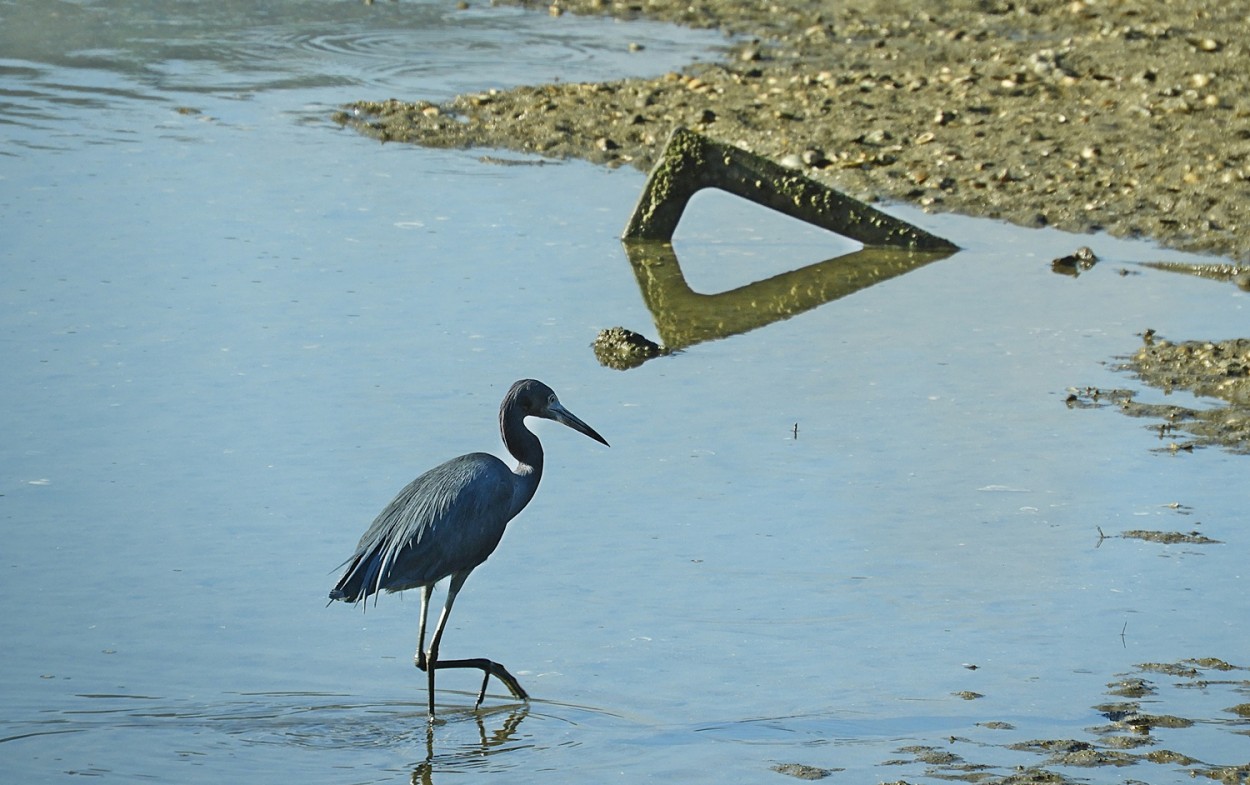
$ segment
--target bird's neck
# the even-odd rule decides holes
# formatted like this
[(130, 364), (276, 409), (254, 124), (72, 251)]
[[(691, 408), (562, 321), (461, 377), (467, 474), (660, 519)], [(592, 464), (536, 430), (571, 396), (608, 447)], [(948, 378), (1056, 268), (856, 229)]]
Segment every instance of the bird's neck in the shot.
[(501, 431), (506, 448), (517, 461), (517, 465), (514, 471), (519, 479), (519, 485), (513, 499), (514, 509), (519, 510), (528, 503), (536, 491), (543, 472), (544, 455), (542, 446), (537, 436), (524, 426), (523, 417), (514, 417), (502, 422)]

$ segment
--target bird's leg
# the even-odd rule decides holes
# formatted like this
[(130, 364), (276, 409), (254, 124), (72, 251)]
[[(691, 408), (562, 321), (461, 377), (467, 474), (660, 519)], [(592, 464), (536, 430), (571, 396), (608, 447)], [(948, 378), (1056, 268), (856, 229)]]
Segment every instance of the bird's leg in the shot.
[(437, 634), (433, 643), (432, 643), (428, 662), (427, 679), (428, 709), (428, 719), (430, 723), (434, 723), (435, 719), (435, 678), (437, 654)]
[[(448, 586), (446, 599), (442, 610), (439, 616), (426, 658), (426, 663), (428, 698), (428, 713), (431, 723), (435, 717), (435, 673), (439, 666), (438, 659), (438, 650), (446, 624), (456, 597), (470, 571), (463, 571), (452, 575)], [(429, 587), (422, 587), (423, 606), (427, 603)]]
[(429, 604), (433, 589), (433, 585), (421, 586), (420, 593), (420, 613), (418, 643), (414, 659), (416, 667), (422, 671), (426, 671), (426, 653), (424, 649), (425, 634)]
[[(429, 716), (433, 721), (434, 715), (435, 671), (441, 669), (451, 669), (474, 668), (482, 670), (484, 674), (482, 685), (474, 709), (478, 708), (483, 700), (490, 677), (494, 676), (502, 682), (513, 696), (521, 700), (528, 700), (528, 694), (514, 677), (499, 663), (483, 658), (463, 659), (439, 661), (438, 650), (447, 620), (456, 597), (469, 573), (467, 571), (451, 575), (445, 602), (436, 625), (424, 663), (427, 674), (429, 699)], [(422, 587), (423, 605), (428, 598), (428, 587)], [(418, 655), (418, 668), (422, 664)]]

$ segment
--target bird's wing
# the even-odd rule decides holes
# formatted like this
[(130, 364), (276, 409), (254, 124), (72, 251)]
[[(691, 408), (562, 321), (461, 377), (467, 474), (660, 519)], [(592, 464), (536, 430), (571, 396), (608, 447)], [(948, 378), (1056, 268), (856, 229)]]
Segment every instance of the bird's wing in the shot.
[(502, 461), (491, 455), (476, 453), (456, 458), (430, 470), (407, 485), (378, 516), (359, 541), (355, 554), (344, 564), (350, 564), (331, 597), (353, 602), (383, 590), (395, 592), (433, 583), (451, 574), (477, 566), (494, 551), (511, 516), (515, 475)]

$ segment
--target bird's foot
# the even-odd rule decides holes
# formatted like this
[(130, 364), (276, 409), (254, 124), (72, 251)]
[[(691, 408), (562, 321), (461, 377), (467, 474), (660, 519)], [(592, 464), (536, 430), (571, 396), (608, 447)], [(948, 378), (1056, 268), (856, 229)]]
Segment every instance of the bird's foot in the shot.
[[(499, 663), (491, 662), (491, 668), (488, 674), (493, 675), (503, 683), (508, 689), (512, 696), (520, 700), (529, 701), (529, 695), (514, 677)], [(483, 696), (486, 688), (484, 683), (482, 692)]]
[(485, 695), (485, 690), (491, 676), (497, 678), (509, 691), (512, 696), (520, 700), (529, 700), (528, 694), (513, 675), (501, 664), (484, 658), (456, 660), (437, 660), (434, 666), (436, 670), (451, 668), (474, 668), (482, 670), (484, 674), (483, 683), (475, 708), (480, 705)]

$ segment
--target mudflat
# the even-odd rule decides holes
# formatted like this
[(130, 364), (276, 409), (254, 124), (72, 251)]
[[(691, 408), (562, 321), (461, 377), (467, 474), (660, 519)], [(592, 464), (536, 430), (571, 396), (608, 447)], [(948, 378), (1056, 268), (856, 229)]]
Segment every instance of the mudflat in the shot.
[(762, 4), (720, 0), (624, 2), (558, 0), (548, 11), (650, 18), (724, 30), (728, 47), (721, 59), (655, 78), (598, 83), (558, 83), (462, 95), (442, 105), (419, 100), (361, 101), (338, 118), (382, 139), (455, 147), (479, 146), (649, 168), (673, 127), (682, 126), (790, 165), (859, 199), (905, 201), (931, 209), (1004, 219), (1019, 224), (1151, 238), (1165, 245), (1246, 260), (1250, 255), (1250, 6), (1245, 3), (1076, 2), (1045, 4), (990, 0), (929, 3), (858, 0)]

